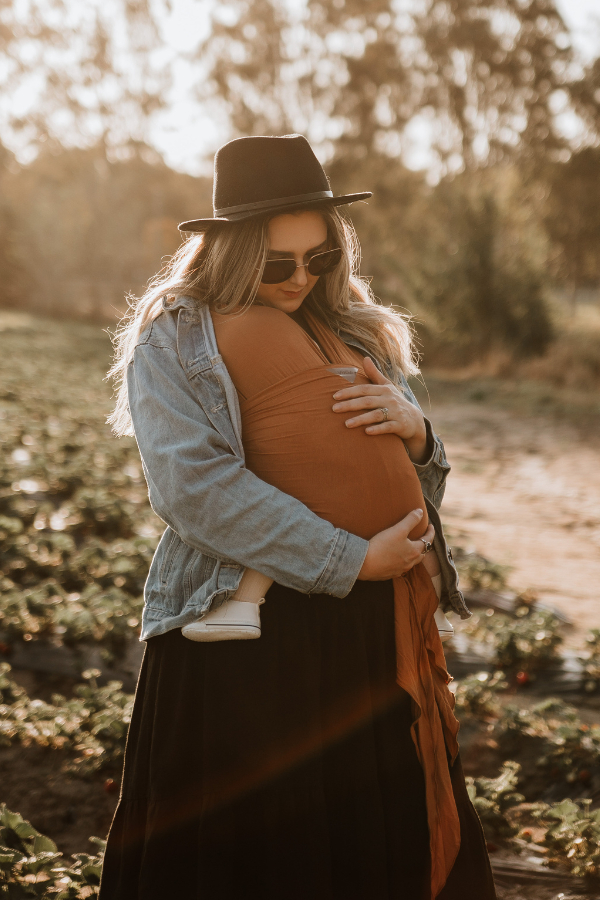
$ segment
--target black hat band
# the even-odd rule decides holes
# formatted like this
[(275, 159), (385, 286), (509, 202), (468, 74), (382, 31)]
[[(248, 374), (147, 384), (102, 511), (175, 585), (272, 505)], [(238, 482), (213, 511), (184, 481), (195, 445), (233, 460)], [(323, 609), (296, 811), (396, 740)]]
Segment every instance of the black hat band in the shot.
[(329, 199), (333, 198), (333, 192), (330, 190), (298, 195), (246, 204), (230, 207), (222, 208), (214, 210), (214, 216), (218, 217), (245, 211), (255, 210), (271, 208), (290, 204), (298, 202), (310, 201), (322, 199)]

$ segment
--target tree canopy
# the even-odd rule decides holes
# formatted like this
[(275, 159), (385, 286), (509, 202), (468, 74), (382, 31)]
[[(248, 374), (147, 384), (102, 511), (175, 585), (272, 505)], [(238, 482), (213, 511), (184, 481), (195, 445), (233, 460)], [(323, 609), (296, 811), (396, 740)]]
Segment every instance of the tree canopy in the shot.
[(359, 161), (373, 152), (397, 157), (409, 142), (410, 129), (416, 122), (427, 131), (443, 172), (497, 162), (508, 155), (549, 153), (559, 160), (568, 143), (559, 126), (557, 111), (566, 106), (593, 142), (600, 127), (600, 93), (596, 89), (600, 68), (598, 62), (586, 69), (577, 61), (565, 23), (552, 0), (426, 0), (402, 5), (393, 0), (305, 0), (304, 6), (273, 0), (230, 0), (225, 18), (220, 7), (215, 7), (211, 32), (198, 48), (197, 57), (209, 65), (208, 77), (203, 83), (202, 96), (226, 105), (233, 131), (241, 134), (301, 131), (330, 147), (331, 155)]
[(60, 0), (25, 0), (19, 3), (0, 0), (0, 139), (30, 150), (29, 156), (36, 154), (42, 146), (88, 146), (100, 144), (110, 148), (121, 148), (148, 143), (149, 125), (153, 115), (166, 104), (171, 75), (167, 66), (161, 68), (156, 57), (162, 43), (158, 20), (162, 0), (87, 0), (83, 3)]

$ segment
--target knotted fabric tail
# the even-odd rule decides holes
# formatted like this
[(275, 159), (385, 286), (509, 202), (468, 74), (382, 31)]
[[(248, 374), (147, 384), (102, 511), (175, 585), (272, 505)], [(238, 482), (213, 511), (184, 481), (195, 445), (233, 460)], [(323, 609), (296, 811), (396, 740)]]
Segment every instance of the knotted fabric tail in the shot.
[(411, 732), (425, 777), (427, 813), (430, 835), (431, 865), (431, 900), (441, 892), (456, 859), (460, 845), (460, 825), (452, 788), (447, 757), (447, 751), (453, 764), (458, 752), (457, 736), (459, 725), (453, 713), (454, 697), (448, 686), (450, 679), (446, 667), (441, 641), (433, 618), (438, 600), (428, 574), (420, 564), (403, 576), (394, 579), (395, 630), (398, 685), (408, 692), (414, 701), (415, 717)]

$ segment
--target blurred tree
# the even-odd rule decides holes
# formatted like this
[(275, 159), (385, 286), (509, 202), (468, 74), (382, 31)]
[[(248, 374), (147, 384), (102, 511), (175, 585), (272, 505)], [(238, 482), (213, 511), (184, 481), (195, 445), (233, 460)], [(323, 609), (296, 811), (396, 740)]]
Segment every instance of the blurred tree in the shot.
[(433, 224), (429, 218), (428, 205), (431, 201), (432, 187), (426, 183), (425, 173), (411, 171), (396, 160), (388, 160), (384, 167), (380, 157), (370, 156), (353, 179), (355, 184), (362, 184), (361, 190), (372, 190), (373, 196), (368, 202), (356, 203), (349, 208), (349, 214), (360, 236), (362, 256), (360, 269), (372, 279), (377, 294), (384, 302), (414, 311), (416, 297), (412, 286), (411, 271), (419, 256), (419, 250), (430, 238)]
[[(14, 254), (17, 262), (28, 274), (28, 292), (21, 305), (46, 313), (113, 320), (124, 311), (126, 293), (139, 293), (161, 265), (161, 261), (176, 250), (180, 242), (177, 222), (211, 212), (211, 181), (178, 173), (167, 167), (156, 153), (151, 158), (147, 149), (124, 160), (107, 161), (103, 145), (94, 148), (65, 150), (61, 153), (45, 151), (31, 164), (14, 173), (6, 185), (6, 203), (11, 212), (16, 241)], [(1, 290), (0, 306), (9, 302)]]
[(547, 199), (542, 210), (544, 223), (554, 247), (554, 274), (571, 288), (571, 297), (574, 304), (577, 290), (583, 287), (600, 287), (600, 147), (586, 148), (573, 154), (567, 163), (550, 165), (543, 174), (547, 185)]
[(2, 288), (2, 304), (9, 307), (17, 306), (24, 298), (28, 284), (28, 279), (26, 269), (19, 261), (16, 222), (17, 218), (16, 213), (9, 200), (7, 186), (18, 167), (12, 153), (0, 144), (0, 284)]
[(392, 162), (384, 169), (371, 159), (365, 162), (363, 183), (375, 192), (369, 203), (353, 206), (351, 214), (360, 234), (363, 251), (363, 271), (371, 275), (381, 300), (414, 313), (427, 364), (465, 365), (490, 357), (525, 357), (543, 353), (552, 337), (553, 329), (544, 296), (548, 281), (546, 270), (548, 246), (539, 211), (544, 194), (538, 183), (524, 179), (515, 166), (504, 165), (444, 179), (435, 187), (427, 185), (422, 173), (411, 172)]
[(409, 281), (417, 308), (422, 312), (431, 349), (453, 364), (464, 365), (500, 353), (514, 358), (535, 356), (543, 354), (553, 337), (553, 328), (544, 296), (546, 277), (543, 269), (545, 258), (543, 240), (530, 211), (525, 209), (527, 201), (517, 195), (526, 189), (515, 169), (460, 176), (441, 182), (432, 192), (423, 212), (430, 224), (424, 241), (420, 244), (408, 270)]
[[(522, 203), (523, 182), (505, 199), (501, 182), (514, 180), (514, 161), (552, 182), (543, 214), (557, 252), (557, 273), (574, 282), (591, 276), (598, 225), (592, 200), (598, 188), (584, 186), (593, 176), (596, 149), (575, 154), (565, 167), (569, 144), (558, 128), (558, 104), (579, 114), (591, 140), (600, 135), (600, 62), (576, 66), (568, 33), (553, 0), (426, 0), (411, 5), (388, 0), (231, 0), (213, 5), (211, 34), (197, 47), (198, 97), (215, 103), (227, 114), (233, 134), (304, 132), (326, 157), (336, 190), (374, 189), (373, 201), (352, 208), (363, 242), (365, 267), (383, 300), (415, 310), (427, 324), (430, 343), (481, 357), (500, 347), (525, 355), (542, 351), (552, 334), (542, 296), (544, 266), (539, 249), (539, 205)], [(176, 220), (210, 211), (209, 182), (171, 172), (148, 146), (149, 123), (166, 102), (170, 74), (160, 47), (160, 17), (170, 0), (25, 0), (21, 4), (0, 0), (0, 124), (39, 152), (38, 160), (3, 179), (0, 224), (0, 269), (12, 273), (4, 282), (2, 304), (23, 294), (23, 271), (28, 272), (28, 303), (49, 312), (114, 316), (127, 290), (138, 291), (178, 243)], [(433, 147), (440, 184), (431, 188), (424, 175), (408, 171), (400, 162), (416, 131)], [(581, 195), (580, 212), (565, 214), (571, 188)], [(35, 99), (31, 106), (17, 105), (25, 87)], [(75, 142), (80, 149), (65, 151), (61, 145)], [(557, 163), (540, 167), (541, 155)], [(463, 167), (470, 176), (454, 176)]]
[[(374, 189), (374, 199), (351, 210), (359, 228), (364, 252), (363, 270), (374, 276), (376, 289), (384, 301), (408, 308), (420, 316), (427, 349), (457, 364), (498, 353), (525, 356), (542, 353), (552, 338), (552, 327), (544, 298), (546, 245), (538, 227), (539, 203), (522, 203), (523, 182), (506, 199), (502, 181), (515, 182), (519, 177), (506, 163), (515, 159), (534, 168), (542, 157), (560, 159), (569, 152), (557, 120), (557, 97), (579, 115), (590, 133), (597, 127), (600, 98), (591, 90), (593, 70), (577, 70), (568, 32), (553, 0), (431, 0), (409, 6), (389, 0), (306, 0), (305, 5), (274, 0), (233, 0), (226, 7), (215, 6), (210, 36), (198, 47), (198, 56), (209, 69), (200, 93), (227, 110), (234, 134), (302, 132), (321, 147), (337, 190)], [(437, 173), (446, 177), (432, 190), (421, 175), (408, 172), (400, 162), (416, 125), (425, 134), (438, 158)], [(484, 167), (498, 176), (447, 177), (461, 168), (475, 174)]]
[(33, 154), (44, 144), (51, 147), (104, 144), (108, 150), (136, 147), (147, 142), (150, 117), (165, 104), (171, 72), (154, 58), (161, 43), (156, 20), (163, 0), (89, 0), (85, 4), (67, 3), (62, 0), (29, 0), (23, 4), (0, 0), (0, 88), (2, 92), (2, 125), (5, 136), (11, 134), (14, 143)]
[(583, 68), (582, 76), (571, 85), (571, 92), (577, 107), (589, 122), (593, 122), (596, 136), (600, 131), (600, 54)]
[(126, 292), (141, 290), (164, 256), (173, 252), (179, 242), (177, 222), (206, 207), (205, 182), (169, 170), (148, 143), (151, 117), (165, 105), (171, 76), (169, 67), (160, 62), (161, 39), (157, 22), (170, 0), (92, 0), (84, 4), (54, 0), (27, 0), (21, 4), (0, 0), (0, 124), (4, 136), (35, 160), (25, 168), (13, 165), (11, 175), (3, 178), (0, 206), (0, 272), (10, 269), (11, 277), (2, 280), (0, 305), (20, 303), (47, 313), (114, 318), (123, 307)]
[(439, 159), (441, 172), (497, 161), (516, 152), (560, 151), (566, 143), (558, 128), (553, 105), (557, 91), (563, 91), (591, 129), (597, 124), (600, 99), (589, 87), (590, 73), (575, 72), (569, 34), (553, 0), (427, 0), (424, 4), (399, 5), (392, 0), (306, 0), (305, 5), (274, 0), (230, 0), (224, 15), (222, 6), (215, 6), (210, 36), (198, 47), (198, 56), (208, 67), (208, 79), (203, 76), (202, 97), (211, 96), (226, 107), (236, 134), (302, 131), (333, 153), (340, 175), (373, 153), (399, 157), (416, 122), (428, 134)]

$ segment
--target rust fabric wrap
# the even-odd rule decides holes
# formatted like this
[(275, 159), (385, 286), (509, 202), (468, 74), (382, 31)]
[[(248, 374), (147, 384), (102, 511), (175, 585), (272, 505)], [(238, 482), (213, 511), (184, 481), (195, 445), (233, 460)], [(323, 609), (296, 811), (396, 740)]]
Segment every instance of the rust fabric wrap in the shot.
[[(304, 318), (317, 339), (318, 346), (300, 325), (280, 310), (255, 305), (240, 315), (213, 315), (218, 347), (238, 392), (242, 419), (242, 432), (247, 467), (264, 480), (305, 503), (314, 512), (338, 527), (367, 539), (402, 520), (412, 509), (425, 507), (418, 477), (402, 440), (393, 434), (367, 435), (363, 428), (349, 429), (344, 424), (349, 415), (333, 413), (333, 393), (349, 383), (328, 369), (333, 365), (359, 367), (355, 384), (370, 383), (362, 367), (362, 355), (348, 346), (317, 318), (306, 311)], [(433, 618), (438, 602), (431, 580), (421, 564), (394, 580), (397, 684), (412, 696), (415, 716), (411, 732), (425, 776), (431, 855), (431, 898), (439, 894), (452, 868), (460, 847), (460, 827), (448, 769), (447, 749), (453, 764), (458, 752), (458, 728), (441, 641)], [(427, 514), (410, 535), (414, 540), (427, 529)]]

